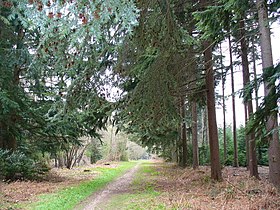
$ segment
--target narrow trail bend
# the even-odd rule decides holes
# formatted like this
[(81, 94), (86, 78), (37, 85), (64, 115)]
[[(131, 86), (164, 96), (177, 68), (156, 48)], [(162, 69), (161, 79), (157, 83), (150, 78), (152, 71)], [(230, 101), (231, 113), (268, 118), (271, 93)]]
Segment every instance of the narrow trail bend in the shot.
[(73, 209), (76, 210), (98, 210), (103, 208), (99, 208), (100, 205), (105, 203), (114, 195), (120, 194), (129, 191), (129, 187), (133, 180), (139, 168), (141, 163), (138, 163), (138, 164), (128, 171), (123, 175), (114, 181), (110, 183), (102, 189), (101, 190), (94, 193), (89, 197)]

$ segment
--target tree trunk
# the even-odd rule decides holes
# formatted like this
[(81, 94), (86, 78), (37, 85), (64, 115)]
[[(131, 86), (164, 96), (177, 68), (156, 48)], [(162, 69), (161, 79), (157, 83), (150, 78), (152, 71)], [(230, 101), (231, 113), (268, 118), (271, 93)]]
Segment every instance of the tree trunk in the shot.
[(205, 64), (206, 74), (207, 104), (208, 119), (209, 137), (210, 154), (211, 166), (211, 178), (218, 181), (222, 180), (221, 167), (220, 163), (218, 135), (216, 117), (215, 102), (215, 98), (214, 77), (214, 72), (212, 64), (212, 48), (210, 43), (205, 41), (204, 46), (205, 51), (204, 54)]
[(59, 168), (63, 168), (65, 166), (64, 157), (64, 153), (63, 152), (59, 152), (58, 155), (58, 166)]
[(220, 62), (222, 73), (221, 71), (222, 77), (222, 100), (223, 118), (223, 146), (224, 152), (223, 156), (224, 160), (224, 164), (226, 163), (227, 157), (227, 146), (226, 129), (226, 114), (225, 97), (225, 79), (226, 77), (223, 66), (223, 57), (222, 50), (222, 46), (220, 43), (220, 49), (221, 57)]
[(206, 110), (202, 109), (202, 145), (204, 150), (202, 151), (204, 151), (203, 155), (203, 159), (206, 160), (208, 156), (207, 154), (208, 148), (208, 137), (207, 122), (207, 114)]
[(205, 144), (206, 148), (205, 146), (206, 151), (205, 156), (205, 160), (208, 156), (209, 160), (209, 164), (210, 162), (210, 155), (209, 140), (209, 134), (208, 119), (208, 112), (206, 111), (207, 107), (205, 110), (205, 122), (204, 120), (205, 128), (206, 128), (205, 131)]
[[(0, 141), (0, 148), (5, 149), (12, 150), (16, 150), (17, 146), (17, 141), (14, 130), (19, 119), (19, 115), (17, 111), (12, 110), (10, 114), (6, 119), (1, 122), (0, 123), (0, 136), (1, 134)], [(13, 71), (13, 77), (11, 78), (11, 82), (13, 86), (11, 86), (9, 91), (13, 92), (19, 88), (20, 84), (19, 85), (20, 79), (20, 74), (22, 70), (18, 64), (14, 64), (12, 71)], [(22, 26), (19, 25), (15, 32), (13, 33), (18, 34), (15, 36), (16, 40), (16, 46), (15, 44), (17, 56), (19, 59), (21, 55), (21, 51), (23, 44), (24, 31)]]
[(254, 37), (253, 36), (252, 43), (252, 48), (253, 50), (252, 54), (253, 60), (253, 70), (254, 74), (255, 90), (255, 100), (256, 108), (257, 110), (259, 106), (258, 97), (259, 97), (258, 94), (257, 76), (256, 60), (255, 47), (254, 49), (255, 43)]
[(177, 163), (178, 159), (177, 146), (175, 141), (175, 145), (173, 145), (173, 147), (171, 149), (171, 162)]
[(206, 116), (204, 109), (203, 107), (201, 110), (202, 114), (201, 115), (201, 124), (202, 128), (201, 129), (202, 135), (201, 140), (202, 138), (202, 143), (203, 147), (205, 143), (205, 136), (206, 138), (205, 131), (206, 125), (205, 124), (206, 118), (205, 120)]
[(114, 136), (114, 129), (113, 122), (111, 126), (110, 136), (109, 145), (108, 145), (109, 147), (106, 159), (110, 161), (114, 160), (115, 156), (114, 158), (115, 154), (114, 156), (115, 153), (115, 149), (113, 141), (115, 140), (113, 140)]
[(12, 150), (12, 151), (16, 150), (17, 146), (16, 137), (12, 134), (9, 133), (9, 129), (8, 125), (5, 124), (0, 122), (0, 148), (3, 149)]
[[(254, 89), (255, 87), (255, 102), (256, 110), (258, 110), (259, 109), (258, 94), (257, 76), (256, 59), (255, 48), (255, 44), (254, 37), (252, 39), (252, 48), (253, 52), (252, 50), (253, 67), (254, 79), (255, 85)], [(262, 154), (261, 147), (259, 144), (258, 149), (258, 158), (256, 159), (261, 160), (262, 160)], [(261, 133), (257, 132), (257, 134), (255, 136), (255, 142), (256, 140), (256, 136), (257, 136)]]
[[(176, 161), (178, 165), (180, 165), (181, 159), (182, 141), (181, 143), (182, 128), (181, 130), (182, 125), (181, 127), (181, 121), (178, 125), (177, 132), (178, 130), (178, 136), (176, 140), (177, 140), (175, 146), (176, 144), (176, 151), (175, 149), (176, 153), (177, 159)], [(179, 114), (181, 115), (180, 99), (179, 97), (179, 102), (178, 106)]]
[(197, 169), (199, 165), (198, 147), (197, 130), (197, 105), (195, 101), (193, 102), (192, 103), (192, 135), (193, 157), (193, 169)]
[[(249, 169), (249, 136), (245, 131), (245, 137), (244, 141), (245, 139), (246, 151), (246, 167), (248, 171)], [(244, 102), (244, 107), (245, 121), (245, 125), (248, 120), (248, 113), (247, 104), (248, 103)]]
[(224, 82), (221, 83), (223, 83), (222, 87), (223, 85), (223, 94), (222, 92), (223, 96), (222, 95), (223, 99), (223, 108), (222, 106), (223, 112), (223, 144), (224, 156), (223, 154), (224, 159), (224, 163), (226, 162), (227, 158), (227, 144), (226, 129), (226, 111), (225, 104), (225, 100), (224, 96), (225, 98)]
[[(271, 114), (266, 122), (266, 126), (267, 132), (272, 132), (272, 134), (268, 136), (269, 146), (269, 154), (268, 152), (269, 160), (269, 178), (270, 182), (274, 184), (276, 187), (280, 188), (280, 154), (279, 135), (277, 127), (278, 127), (277, 117), (278, 112), (276, 108)], [(257, 0), (257, 4), (259, 24), (260, 35), (261, 47), (262, 65), (264, 73), (270, 69), (268, 68), (273, 66), (272, 50), (271, 43), (270, 30), (268, 24), (269, 23), (268, 18), (267, 8), (266, 1), (261, 0)], [(268, 86), (267, 82), (265, 82), (264, 86), (264, 92), (265, 96), (275, 92), (275, 87)], [(277, 101), (274, 102), (275, 107), (277, 107)]]
[(187, 162), (187, 146), (186, 129), (186, 123), (185, 118), (186, 118), (185, 101), (185, 97), (181, 96), (183, 97), (180, 97), (180, 101), (181, 117), (181, 121), (182, 119), (181, 126), (181, 133), (182, 149), (182, 157), (181, 164), (184, 168), (186, 166)]
[(233, 62), (232, 49), (231, 42), (231, 38), (229, 34), (228, 38), (229, 50), (230, 57), (230, 61), (231, 79), (232, 97), (232, 108), (233, 126), (233, 134), (234, 152), (234, 160), (233, 165), (234, 167), (238, 167), (239, 166), (238, 159), (238, 152), (237, 143), (236, 126), (236, 115), (235, 100), (235, 96), (234, 79)]
[[(245, 27), (244, 20), (239, 21), (240, 30), (241, 56), (242, 60), (243, 78), (243, 85), (245, 89), (247, 85), (251, 82), (250, 81), (249, 64), (247, 55), (248, 53), (247, 46), (245, 38)], [(253, 132), (249, 134), (248, 133), (249, 141), (249, 166), (250, 176), (255, 176), (253, 177), (259, 178), (258, 173), (257, 161), (256, 150), (255, 136)], [(251, 93), (249, 93), (245, 96), (249, 98), (245, 99), (247, 105), (249, 121), (253, 114), (253, 109), (252, 98)]]

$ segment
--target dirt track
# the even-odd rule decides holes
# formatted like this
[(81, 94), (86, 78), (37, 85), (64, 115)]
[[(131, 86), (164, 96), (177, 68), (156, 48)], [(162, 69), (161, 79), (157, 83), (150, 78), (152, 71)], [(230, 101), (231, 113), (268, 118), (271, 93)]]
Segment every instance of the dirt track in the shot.
[(129, 191), (129, 187), (132, 182), (134, 178), (136, 173), (140, 167), (140, 163), (139, 163), (131, 169), (122, 176), (117, 179), (109, 184), (103, 189), (93, 194), (87, 199), (78, 205), (74, 210), (82, 210), (80, 209), (87, 210), (94, 210), (103, 209), (99, 207), (100, 205), (105, 203), (114, 195), (124, 193)]

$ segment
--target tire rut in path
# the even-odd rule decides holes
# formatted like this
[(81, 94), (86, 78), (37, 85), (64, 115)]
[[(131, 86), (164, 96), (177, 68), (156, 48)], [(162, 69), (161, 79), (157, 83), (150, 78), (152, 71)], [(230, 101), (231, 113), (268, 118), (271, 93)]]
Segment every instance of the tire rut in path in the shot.
[(133, 180), (138, 170), (141, 163), (136, 163), (138, 164), (128, 171), (123, 175), (114, 181), (110, 183), (101, 190), (94, 193), (88, 198), (80, 203), (74, 210), (93, 210), (102, 209), (98, 207), (100, 206), (100, 205), (105, 203), (114, 195), (124, 193), (129, 191), (129, 187)]

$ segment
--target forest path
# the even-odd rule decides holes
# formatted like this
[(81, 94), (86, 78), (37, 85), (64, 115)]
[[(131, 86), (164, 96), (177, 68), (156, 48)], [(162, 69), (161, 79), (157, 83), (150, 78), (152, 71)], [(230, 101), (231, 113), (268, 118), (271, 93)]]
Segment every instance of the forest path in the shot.
[(140, 162), (128, 171), (123, 175), (114, 181), (110, 183), (104, 188), (94, 193), (89, 197), (73, 209), (76, 210), (99, 210), (103, 208), (98, 207), (105, 203), (114, 195), (125, 193), (130, 191), (129, 187), (134, 179), (135, 175), (139, 169), (141, 164), (141, 162)]

